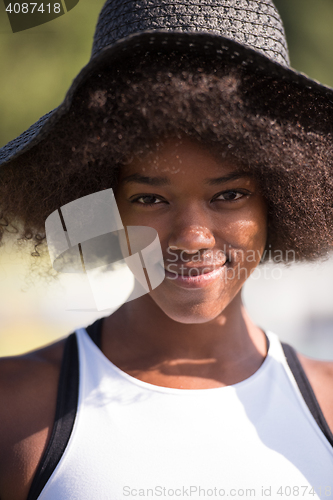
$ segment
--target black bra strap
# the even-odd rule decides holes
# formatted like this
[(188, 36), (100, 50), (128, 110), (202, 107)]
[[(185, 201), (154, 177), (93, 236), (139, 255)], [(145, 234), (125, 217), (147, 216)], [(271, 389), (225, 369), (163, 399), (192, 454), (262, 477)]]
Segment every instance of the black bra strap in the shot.
[(101, 318), (97, 320), (92, 324), (85, 328), (88, 334), (93, 341), (97, 346), (100, 350), (101, 348), (101, 341), (102, 325), (104, 318)]
[(77, 341), (75, 333), (72, 333), (66, 340), (62, 362), (58, 387), (55, 420), (50, 440), (35, 474), (27, 499), (28, 500), (36, 500), (42, 491), (62, 456), (68, 443), (73, 428), (77, 410), (79, 379), (79, 367)]
[(321, 430), (331, 445), (333, 446), (333, 435), (328, 425), (317, 400), (309, 381), (293, 347), (285, 343), (281, 343), (281, 344), (289, 366), (291, 370), (302, 395), (310, 411)]
[[(79, 384), (79, 365), (77, 341), (75, 333), (73, 333), (66, 339), (61, 367), (57, 396), (55, 420), (50, 440), (35, 474), (27, 499), (28, 500), (37, 500), (44, 487), (58, 464), (65, 450), (72, 432), (77, 411)], [(101, 334), (103, 317), (86, 328), (86, 330), (97, 347), (101, 348)]]

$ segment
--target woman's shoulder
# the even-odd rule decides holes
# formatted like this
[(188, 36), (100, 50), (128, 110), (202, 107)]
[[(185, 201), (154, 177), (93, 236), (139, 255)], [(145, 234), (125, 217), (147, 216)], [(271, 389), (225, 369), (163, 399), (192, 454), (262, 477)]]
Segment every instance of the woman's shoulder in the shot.
[(297, 352), (297, 356), (306, 375), (309, 381), (318, 402), (324, 416), (330, 429), (333, 434), (333, 361), (325, 361), (313, 359)]
[(61, 363), (62, 355), (65, 342), (67, 338), (62, 338), (62, 339), (37, 349), (19, 355), (4, 357), (0, 357), (0, 369), (3, 370), (10, 369), (11, 365), (14, 366), (14, 364), (23, 366), (24, 364), (28, 365), (34, 363)]
[(35, 472), (41, 457), (51, 435), (55, 413), (58, 383), (65, 342), (65, 338), (55, 343), (23, 355), (0, 359), (0, 420), (2, 424), (0, 430), (0, 447), (2, 451), (0, 461), (0, 498), (5, 500), (14, 498), (18, 500), (26, 498)]
[(51, 381), (55, 375), (59, 375), (63, 352), (66, 339), (62, 339), (45, 347), (20, 355), (0, 358), (0, 387), (1, 395), (10, 399), (22, 396), (27, 397), (28, 392), (36, 393), (36, 389)]

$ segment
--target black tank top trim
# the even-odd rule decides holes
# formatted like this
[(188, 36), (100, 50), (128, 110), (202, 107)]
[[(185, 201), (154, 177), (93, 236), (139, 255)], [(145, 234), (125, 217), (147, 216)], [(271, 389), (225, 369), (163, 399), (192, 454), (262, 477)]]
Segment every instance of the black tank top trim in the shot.
[(333, 435), (324, 416), (308, 379), (293, 347), (285, 343), (281, 342), (282, 347), (288, 364), (291, 370), (302, 395), (309, 409), (317, 424), (325, 436), (329, 443), (333, 446)]
[(90, 337), (99, 349), (101, 350), (101, 343), (102, 325), (104, 318), (99, 318), (101, 319), (96, 320), (93, 324), (86, 327), (87, 332)]
[(58, 464), (67, 446), (73, 427), (77, 411), (79, 379), (79, 373), (78, 350), (76, 336), (74, 332), (66, 339), (61, 367), (57, 396), (55, 419), (51, 437), (35, 475), (28, 495), (27, 500), (37, 500), (44, 487)]
[[(74, 332), (68, 338), (65, 346), (60, 375), (57, 399), (55, 422), (50, 441), (39, 465), (32, 483), (27, 500), (37, 500), (45, 485), (51, 476), (62, 456), (68, 443), (74, 424), (77, 410), (79, 383), (79, 366), (77, 342)], [(290, 345), (281, 342), (282, 347), (288, 364), (291, 370), (305, 402), (319, 427), (325, 436), (329, 443), (333, 446), (333, 435), (329, 428), (307, 377), (297, 357), (296, 352)], [(86, 328), (88, 334), (100, 350), (101, 342), (102, 323), (104, 318), (101, 318)]]

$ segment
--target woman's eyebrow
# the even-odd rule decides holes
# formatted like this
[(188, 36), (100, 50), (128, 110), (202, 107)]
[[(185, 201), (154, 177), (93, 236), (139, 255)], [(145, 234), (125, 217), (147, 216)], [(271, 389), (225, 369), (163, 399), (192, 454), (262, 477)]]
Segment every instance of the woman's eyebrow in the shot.
[(155, 186), (160, 186), (169, 185), (172, 183), (171, 182), (168, 178), (164, 177), (160, 177), (156, 176), (157, 177), (146, 176), (136, 173), (125, 177), (120, 181), (126, 183), (130, 183), (149, 184)]
[[(171, 185), (171, 180), (165, 177), (155, 176), (154, 177), (142, 175), (137, 173), (124, 177), (120, 182), (129, 183), (147, 184), (155, 186), (162, 186)], [(250, 173), (243, 171), (234, 171), (230, 173), (220, 177), (216, 178), (205, 179), (205, 183), (211, 186), (217, 185), (228, 181), (244, 177), (250, 177)]]
[(251, 177), (251, 176), (250, 172), (243, 171), (239, 170), (235, 170), (223, 176), (217, 178), (205, 179), (205, 183), (211, 186), (217, 185), (228, 181), (233, 180), (240, 178), (247, 177)]

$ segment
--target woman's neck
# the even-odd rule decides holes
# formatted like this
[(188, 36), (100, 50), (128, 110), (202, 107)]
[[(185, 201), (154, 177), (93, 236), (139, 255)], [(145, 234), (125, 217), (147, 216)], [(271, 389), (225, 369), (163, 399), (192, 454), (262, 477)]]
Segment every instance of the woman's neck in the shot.
[(249, 377), (260, 367), (267, 353), (266, 338), (262, 330), (253, 324), (245, 310), (239, 293), (229, 305), (219, 316), (208, 322), (196, 324), (186, 324), (177, 322), (168, 317), (154, 302), (148, 295), (125, 304), (112, 315), (104, 320), (102, 332), (102, 351), (118, 367), (136, 378), (155, 385), (187, 389), (201, 389), (235, 384)]

